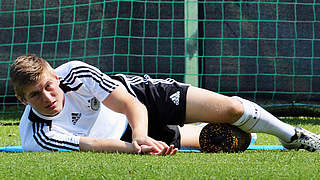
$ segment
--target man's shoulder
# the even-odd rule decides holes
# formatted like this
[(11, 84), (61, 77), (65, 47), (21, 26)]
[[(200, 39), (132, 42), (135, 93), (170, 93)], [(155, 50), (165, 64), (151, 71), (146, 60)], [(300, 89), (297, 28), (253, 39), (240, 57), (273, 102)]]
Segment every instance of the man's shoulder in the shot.
[(20, 119), (19, 129), (20, 128), (29, 128), (30, 124), (32, 124), (34, 121), (33, 120), (35, 116), (34, 117), (35, 112), (32, 109), (30, 105), (27, 105)]
[(29, 105), (28, 104), (25, 108), (25, 109), (20, 119), (20, 123), (22, 120), (28, 119), (31, 109), (31, 106)]
[(31, 111), (31, 107), (28, 105), (27, 105), (23, 113), (23, 114), (20, 119), (19, 128), (19, 132), (22, 139), (25, 139), (27, 137), (32, 136), (32, 123), (29, 119), (29, 116)]
[(89, 65), (81, 61), (75, 60), (74, 61), (70, 61), (65, 63), (61, 65), (56, 68), (55, 69), (55, 70), (58, 75), (68, 73), (73, 69), (78, 67), (89, 66)]

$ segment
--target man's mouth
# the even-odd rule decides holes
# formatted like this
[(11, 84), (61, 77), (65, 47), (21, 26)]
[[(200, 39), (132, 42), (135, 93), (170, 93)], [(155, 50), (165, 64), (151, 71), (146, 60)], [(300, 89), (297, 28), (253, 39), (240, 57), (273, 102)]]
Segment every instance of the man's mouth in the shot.
[(56, 101), (53, 102), (47, 106), (45, 107), (49, 109), (54, 109), (56, 106)]

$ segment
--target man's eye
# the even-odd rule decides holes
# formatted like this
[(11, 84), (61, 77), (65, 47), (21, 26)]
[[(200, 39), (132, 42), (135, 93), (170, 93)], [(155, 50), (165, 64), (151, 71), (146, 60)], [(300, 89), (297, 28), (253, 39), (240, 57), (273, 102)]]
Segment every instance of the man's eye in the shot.
[(47, 84), (46, 88), (51, 88), (53, 86), (51, 84)]
[(39, 93), (34, 93), (32, 94), (28, 97), (33, 98), (39, 95)]

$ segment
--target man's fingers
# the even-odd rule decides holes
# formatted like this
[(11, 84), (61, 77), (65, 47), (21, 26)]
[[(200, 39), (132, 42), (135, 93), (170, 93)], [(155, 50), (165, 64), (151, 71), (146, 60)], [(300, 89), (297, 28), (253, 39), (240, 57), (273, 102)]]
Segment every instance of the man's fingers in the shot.
[(164, 156), (169, 155), (175, 155), (177, 153), (178, 149), (176, 147), (175, 149), (173, 145), (170, 145), (168, 148), (168, 146), (163, 148), (159, 153), (154, 153), (154, 155), (160, 155)]
[(157, 141), (158, 143), (157, 142), (158, 146), (161, 146), (161, 148), (168, 147), (168, 146), (165, 142), (161, 141)]
[(163, 150), (163, 148), (168, 148), (169, 147), (165, 142), (159, 141), (152, 139), (152, 143), (158, 148), (159, 152)]
[(164, 147), (160, 153), (159, 154), (159, 155), (163, 155), (163, 156), (167, 155), (167, 152), (169, 148), (168, 147)]
[(174, 155), (178, 152), (178, 148), (174, 148), (171, 152), (170, 155)]
[[(160, 141), (158, 141), (150, 137), (146, 137), (144, 138), (137, 138), (133, 140), (133, 144), (138, 153), (152, 154), (155, 155), (168, 155), (175, 154), (176, 152), (176, 150), (174, 150), (174, 146), (173, 145), (169, 146), (164, 142)], [(147, 153), (143, 151), (141, 153), (141, 146), (143, 146), (144, 145), (148, 146), (153, 147), (153, 148), (151, 152)]]
[(153, 146), (155, 149), (155, 151), (160, 152), (162, 149), (163, 148), (161, 144), (160, 146), (158, 142), (157, 144), (157, 141), (149, 137), (143, 137), (141, 138), (137, 138), (133, 139), (132, 143), (133, 142), (137, 142), (135, 143), (140, 146), (143, 145)]
[(172, 145), (170, 145), (166, 153), (166, 155), (170, 155), (172, 151), (174, 148), (174, 146)]
[(150, 154), (155, 153), (155, 148), (153, 146), (141, 145), (141, 148), (142, 154)]
[(166, 155), (172, 155), (177, 154), (175, 153), (179, 150), (176, 148), (174, 148), (174, 145), (170, 145), (166, 153)]
[(175, 146), (173, 145), (172, 145), (165, 147), (160, 151), (156, 151), (154, 147), (154, 146), (141, 145), (142, 153), (142, 154), (155, 155), (162, 156), (171, 155), (175, 155), (177, 153), (178, 149), (173, 147)]
[(142, 153), (142, 149), (138, 143), (137, 141), (133, 141), (132, 143), (134, 148), (137, 154), (138, 152), (138, 154)]

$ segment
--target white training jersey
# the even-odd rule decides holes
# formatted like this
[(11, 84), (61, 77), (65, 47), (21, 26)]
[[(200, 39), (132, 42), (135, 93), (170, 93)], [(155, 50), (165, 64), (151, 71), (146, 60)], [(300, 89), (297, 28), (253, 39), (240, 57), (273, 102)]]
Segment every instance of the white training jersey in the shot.
[(24, 151), (50, 151), (79, 150), (79, 142), (80, 136), (86, 136), (100, 138), (109, 138), (120, 139), (128, 125), (128, 121), (125, 115), (112, 111), (101, 103), (120, 83), (103, 73), (99, 69), (80, 61), (72, 61), (62, 65), (55, 69), (60, 81), (60, 87), (64, 92), (65, 102), (62, 111), (57, 115), (53, 117), (49, 117), (43, 116), (35, 111), (31, 106), (27, 105), (20, 122), (19, 129), (21, 140), (21, 144)]

